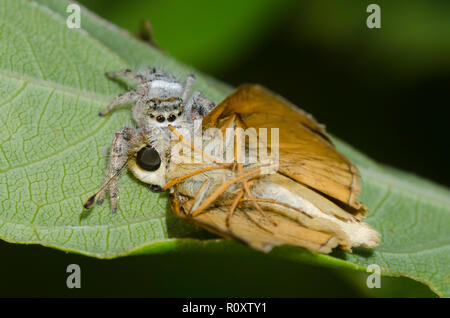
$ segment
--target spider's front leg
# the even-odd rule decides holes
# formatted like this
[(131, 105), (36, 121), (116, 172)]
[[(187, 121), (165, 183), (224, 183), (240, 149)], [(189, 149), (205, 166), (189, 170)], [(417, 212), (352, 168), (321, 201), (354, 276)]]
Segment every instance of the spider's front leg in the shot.
[(147, 82), (147, 80), (145, 76), (141, 74), (134, 72), (129, 69), (123, 69), (125, 70), (120, 70), (116, 71), (108, 72), (105, 74), (108, 78), (121, 82), (125, 82), (124, 78), (127, 78), (131, 80), (137, 84), (143, 84)]
[[(117, 211), (118, 201), (119, 196), (118, 193), (118, 180), (120, 171), (124, 163), (124, 159), (127, 155), (129, 149), (141, 142), (142, 138), (141, 136), (134, 128), (124, 127), (115, 133), (112, 144), (109, 166), (106, 175), (105, 183), (109, 181), (109, 192), (110, 196), (111, 212), (114, 213)], [(106, 188), (105, 188), (99, 197), (99, 203), (101, 204), (105, 196)]]
[(121, 169), (125, 166), (125, 162), (124, 158), (127, 156), (128, 150), (142, 142), (142, 136), (135, 128), (124, 127), (115, 133), (112, 145), (109, 165), (105, 176), (105, 180), (99, 191), (88, 199), (84, 205), (85, 208), (91, 208), (96, 201), (100, 205), (103, 201), (106, 195), (106, 191), (109, 190), (111, 206), (111, 212), (114, 213), (117, 211), (118, 203), (118, 181)]
[(110, 112), (116, 107), (120, 105), (129, 104), (135, 103), (140, 96), (140, 94), (136, 91), (131, 91), (124, 93), (117, 96), (111, 101), (109, 105), (102, 110), (99, 114), (100, 116), (104, 116)]
[(183, 91), (181, 97), (184, 102), (186, 102), (187, 101), (189, 96), (191, 93), (196, 79), (194, 75), (193, 74), (189, 74), (186, 78), (183, 86)]
[(198, 119), (202, 119), (217, 105), (213, 101), (206, 97), (200, 92), (196, 90), (188, 100), (185, 107), (188, 119), (192, 121)]

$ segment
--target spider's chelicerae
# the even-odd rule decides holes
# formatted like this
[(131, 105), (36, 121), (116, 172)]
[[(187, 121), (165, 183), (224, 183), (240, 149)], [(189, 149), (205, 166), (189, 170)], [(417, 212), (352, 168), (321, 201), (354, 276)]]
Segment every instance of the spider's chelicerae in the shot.
[(116, 212), (118, 204), (118, 180), (120, 171), (126, 163), (126, 159), (129, 153), (136, 153), (140, 168), (149, 171), (155, 171), (156, 173), (147, 174), (149, 179), (145, 181), (153, 192), (159, 192), (165, 181), (163, 175), (156, 171), (165, 171), (159, 167), (167, 165), (169, 159), (168, 146), (170, 139), (170, 131), (167, 126), (180, 127), (192, 124), (194, 120), (203, 118), (215, 105), (213, 101), (205, 97), (202, 93), (197, 91), (191, 94), (195, 79), (194, 75), (188, 75), (183, 84), (170, 74), (152, 68), (141, 72), (134, 72), (129, 69), (106, 73), (108, 78), (121, 81), (128, 79), (136, 82), (137, 88), (115, 97), (107, 107), (101, 111), (99, 115), (104, 116), (120, 105), (127, 104), (134, 104), (132, 111), (133, 118), (138, 128), (126, 127), (122, 128), (115, 133), (112, 143), (109, 165), (106, 174), (104, 183), (100, 190), (85, 203), (85, 208), (89, 208), (96, 202), (101, 205), (105, 197), (107, 190), (109, 190), (112, 212)]

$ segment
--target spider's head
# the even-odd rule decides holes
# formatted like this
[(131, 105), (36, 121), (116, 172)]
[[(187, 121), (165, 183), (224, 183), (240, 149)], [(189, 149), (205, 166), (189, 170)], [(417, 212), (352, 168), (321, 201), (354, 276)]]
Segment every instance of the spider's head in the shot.
[(184, 104), (183, 100), (179, 97), (170, 97), (166, 98), (155, 98), (149, 99), (145, 101), (145, 112), (144, 116), (147, 126), (158, 127), (168, 126), (169, 124), (175, 127), (183, 120), (184, 112)]

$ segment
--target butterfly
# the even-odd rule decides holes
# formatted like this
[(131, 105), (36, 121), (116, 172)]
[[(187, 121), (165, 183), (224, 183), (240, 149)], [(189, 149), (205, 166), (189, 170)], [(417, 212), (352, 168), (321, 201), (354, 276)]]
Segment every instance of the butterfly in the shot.
[[(149, 183), (159, 191), (170, 191), (170, 206), (176, 215), (185, 220), (220, 236), (242, 242), (255, 249), (267, 252), (277, 245), (291, 245), (322, 253), (330, 253), (336, 246), (348, 252), (358, 246), (373, 248), (379, 243), (380, 235), (375, 229), (361, 220), (369, 213), (367, 207), (359, 201), (361, 189), (358, 170), (344, 155), (337, 151), (325, 130), (313, 117), (281, 97), (261, 86), (248, 84), (241, 86), (201, 118), (197, 130), (202, 135), (201, 143), (196, 143), (192, 135), (182, 133), (183, 125), (168, 125), (166, 130), (160, 128), (147, 131), (147, 135), (161, 135), (150, 140), (142, 140), (129, 150), (126, 165), (137, 178), (145, 183)], [(195, 128), (192, 122), (187, 122), (185, 131), (192, 132)], [(197, 155), (201, 160), (192, 160)]]

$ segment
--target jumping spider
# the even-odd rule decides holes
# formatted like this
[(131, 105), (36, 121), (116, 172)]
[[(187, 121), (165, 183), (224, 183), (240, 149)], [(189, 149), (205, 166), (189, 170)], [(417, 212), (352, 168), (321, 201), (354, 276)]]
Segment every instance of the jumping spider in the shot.
[[(170, 138), (169, 124), (174, 127), (180, 127), (191, 124), (196, 119), (202, 119), (216, 104), (197, 91), (191, 95), (192, 88), (196, 78), (192, 75), (188, 75), (183, 84), (170, 74), (152, 68), (142, 72), (134, 72), (128, 69), (105, 73), (108, 78), (121, 81), (127, 78), (137, 83), (137, 89), (116, 96), (108, 106), (99, 113), (100, 116), (105, 116), (119, 105), (128, 104), (134, 104), (132, 111), (132, 116), (138, 128), (124, 127), (115, 133), (112, 143), (109, 166), (106, 172), (105, 181), (100, 190), (86, 201), (84, 208), (91, 208), (95, 202), (101, 205), (106, 195), (106, 191), (109, 190), (112, 213), (116, 212), (118, 204), (118, 180), (121, 169), (127, 164), (126, 158), (132, 154), (136, 156), (136, 162), (140, 171), (147, 171), (156, 172), (162, 165), (166, 166), (170, 159), (167, 151)], [(153, 192), (160, 192), (165, 181), (162, 173), (149, 173), (145, 181)], [(130, 167), (134, 173), (136, 168)]]

